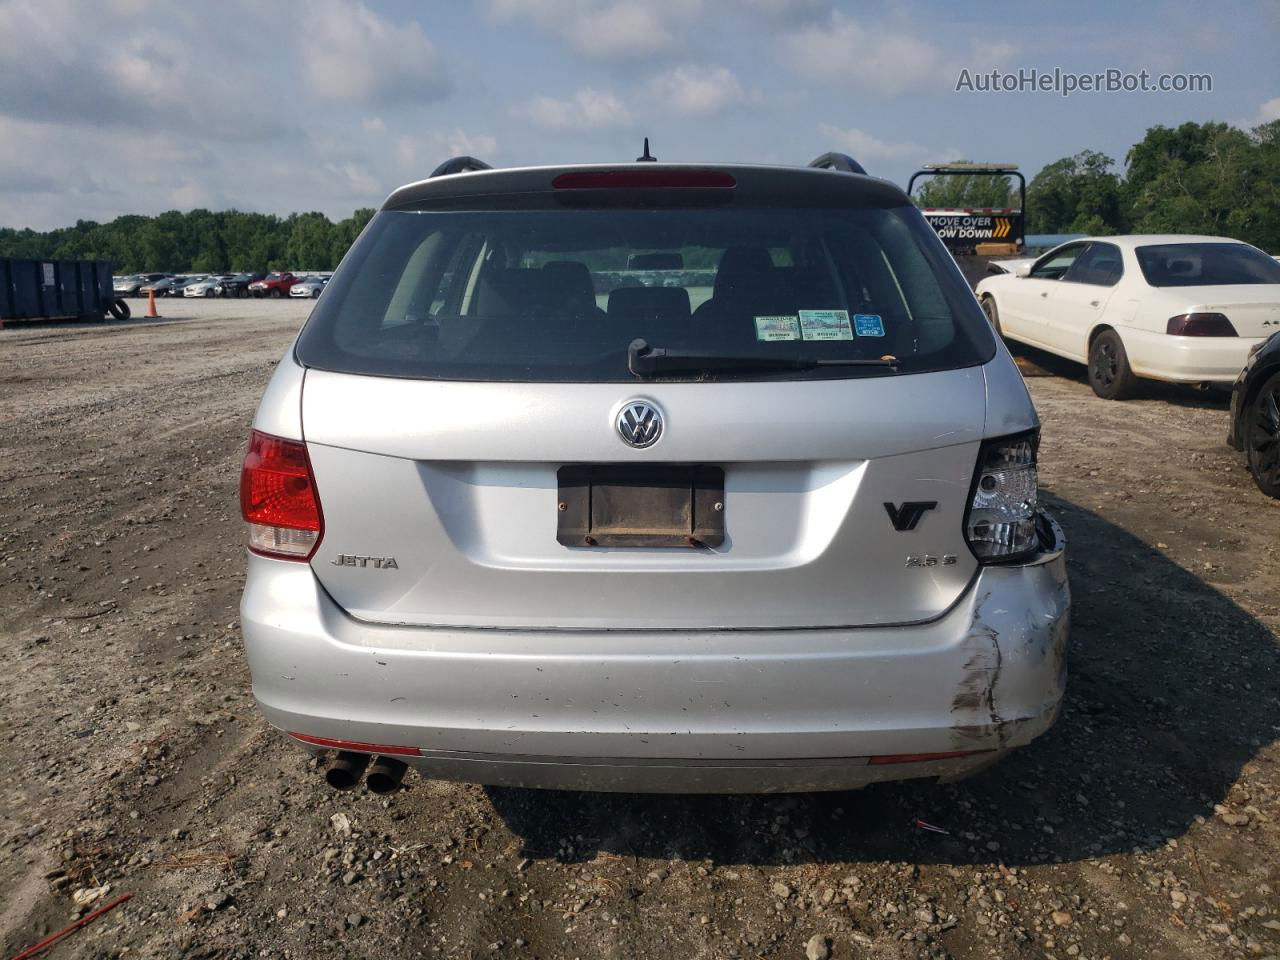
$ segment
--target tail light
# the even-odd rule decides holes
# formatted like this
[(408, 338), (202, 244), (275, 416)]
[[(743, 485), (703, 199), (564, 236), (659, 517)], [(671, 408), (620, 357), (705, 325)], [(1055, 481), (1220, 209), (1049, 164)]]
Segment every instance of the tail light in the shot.
[(1021, 559), (1034, 553), (1038, 547), (1036, 524), (1038, 501), (1037, 454), (1040, 433), (1036, 430), (1027, 433), (984, 441), (980, 449), (970, 504), (965, 520), (965, 534), (970, 547), (980, 561), (990, 563)]
[(253, 431), (242, 469), (240, 484), (241, 514), (249, 526), (248, 545), (252, 552), (265, 556), (301, 561), (310, 560), (323, 535), (323, 521), (313, 472), (303, 443)]
[(1187, 313), (1170, 318), (1167, 322), (1166, 334), (1176, 336), (1221, 337), (1237, 337), (1238, 333), (1226, 316), (1219, 313)]

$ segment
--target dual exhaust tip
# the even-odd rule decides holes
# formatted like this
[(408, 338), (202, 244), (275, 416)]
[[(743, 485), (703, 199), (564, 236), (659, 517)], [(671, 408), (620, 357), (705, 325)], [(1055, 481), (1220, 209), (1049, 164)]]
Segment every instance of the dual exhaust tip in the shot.
[(370, 792), (381, 795), (391, 793), (398, 789), (408, 768), (404, 762), (389, 756), (378, 756), (375, 761), (370, 754), (344, 751), (338, 753), (334, 761), (325, 771), (326, 783), (338, 790), (350, 790), (360, 782), (362, 775)]

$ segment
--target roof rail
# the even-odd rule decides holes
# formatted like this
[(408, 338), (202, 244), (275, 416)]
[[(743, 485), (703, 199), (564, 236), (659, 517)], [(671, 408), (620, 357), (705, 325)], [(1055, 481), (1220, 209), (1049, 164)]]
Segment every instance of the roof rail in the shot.
[(430, 174), (431, 178), (459, 173), (493, 169), (490, 165), (473, 157), (464, 155), (451, 158), (442, 163)]
[(812, 161), (807, 165), (812, 168), (829, 169), (842, 172), (866, 175), (866, 170), (856, 161), (846, 154), (835, 152), (827, 152)]

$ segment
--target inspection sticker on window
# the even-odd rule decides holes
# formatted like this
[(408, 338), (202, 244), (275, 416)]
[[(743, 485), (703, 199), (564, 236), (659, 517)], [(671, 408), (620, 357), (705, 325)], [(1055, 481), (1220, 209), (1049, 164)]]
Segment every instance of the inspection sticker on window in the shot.
[(799, 340), (801, 337), (799, 321), (795, 315), (754, 316), (757, 340), (766, 342)]
[(853, 318), (855, 333), (859, 337), (885, 337), (885, 332), (882, 318), (878, 315), (855, 314)]
[(803, 339), (807, 341), (845, 341), (853, 339), (853, 332), (850, 323), (848, 312), (844, 310), (799, 310), (799, 322)]

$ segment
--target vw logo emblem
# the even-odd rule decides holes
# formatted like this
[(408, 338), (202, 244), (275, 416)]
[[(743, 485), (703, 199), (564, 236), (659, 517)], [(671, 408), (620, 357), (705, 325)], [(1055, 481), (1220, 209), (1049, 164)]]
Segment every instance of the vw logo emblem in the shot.
[(645, 400), (633, 400), (624, 404), (617, 417), (616, 424), (617, 430), (624, 442), (635, 448), (648, 448), (659, 440), (663, 431), (663, 416), (656, 406)]

